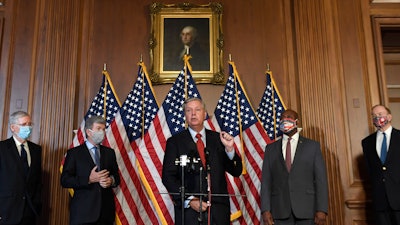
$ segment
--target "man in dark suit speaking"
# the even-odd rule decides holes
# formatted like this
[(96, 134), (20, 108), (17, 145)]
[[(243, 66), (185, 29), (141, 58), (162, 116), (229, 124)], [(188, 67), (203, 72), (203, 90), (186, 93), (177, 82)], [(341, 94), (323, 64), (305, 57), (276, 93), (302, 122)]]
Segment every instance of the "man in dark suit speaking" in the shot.
[(323, 159), (319, 143), (301, 136), (297, 127), (298, 119), (298, 115), (295, 111), (288, 109), (282, 114), (281, 119), (280, 130), (284, 133), (283, 138), (271, 144), (267, 145), (264, 156), (262, 172), (261, 197), (261, 207), (262, 217), (264, 225), (321, 225), (325, 224), (328, 207), (328, 190), (325, 163)]
[(101, 116), (94, 116), (87, 119), (85, 123), (85, 130), (87, 139), (84, 144), (68, 150), (63, 167), (61, 178), (61, 185), (65, 188), (74, 188), (74, 193), (70, 205), (70, 225), (113, 225), (115, 218), (115, 206), (113, 188), (119, 185), (120, 179), (118, 172), (118, 167), (114, 150), (110, 148), (100, 145), (105, 137), (105, 132), (106, 122)]
[(391, 124), (392, 118), (390, 109), (382, 105), (377, 105), (372, 108), (371, 113), (374, 126), (378, 129), (378, 130), (362, 140), (363, 151), (372, 186), (372, 195), (376, 216), (376, 224), (381, 225), (400, 225), (400, 138), (400, 130), (393, 128)]
[[(187, 168), (184, 173), (185, 183), (185, 189), (187, 193), (193, 193), (191, 196), (185, 196), (184, 202), (181, 201), (181, 196), (176, 194), (172, 195), (175, 205), (175, 225), (182, 225), (182, 203), (184, 207), (184, 224), (192, 225), (199, 224), (199, 219), (206, 225), (209, 218), (212, 225), (230, 225), (230, 207), (225, 171), (236, 177), (241, 176), (242, 168), (241, 158), (235, 153), (233, 137), (224, 131), (220, 133), (205, 129), (203, 124), (206, 117), (206, 110), (205, 105), (201, 99), (195, 98), (191, 98), (186, 100), (183, 106), (186, 121), (189, 128), (173, 136), (168, 139), (163, 163), (162, 180), (164, 185), (170, 193), (179, 193), (182, 180), (180, 165), (176, 165), (175, 162), (182, 155), (186, 155), (192, 158), (200, 158), (200, 162), (192, 167)], [(203, 171), (200, 177), (200, 167), (204, 168)], [(210, 193), (206, 190), (210, 187)], [(209, 202), (211, 195), (211, 202)]]
[(25, 225), (35, 225), (35, 221), (41, 210), (41, 192), (42, 182), (41, 177), (42, 173), (41, 166), (41, 146), (33, 143), (27, 140), (30, 136), (32, 131), (32, 124), (30, 115), (22, 111), (18, 111), (11, 114), (9, 120), (10, 129), (12, 133), (12, 137), (6, 140), (0, 141), (0, 224)]

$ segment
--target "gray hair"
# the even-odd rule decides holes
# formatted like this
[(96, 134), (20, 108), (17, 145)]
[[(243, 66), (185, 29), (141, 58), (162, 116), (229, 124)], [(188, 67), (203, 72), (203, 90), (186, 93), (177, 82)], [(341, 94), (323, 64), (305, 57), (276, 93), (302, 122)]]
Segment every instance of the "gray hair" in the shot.
[(23, 111), (17, 111), (13, 113), (12, 113), (9, 118), (9, 125), (16, 124), (18, 124), (18, 119), (23, 118), (21, 117), (26, 117), (26, 116), (30, 117), (30, 116), (27, 112)]
[(192, 35), (193, 39), (196, 39), (198, 34), (197, 31), (197, 29), (195, 27), (191, 26), (185, 26), (182, 30), (182, 31), (186, 29), (188, 29)]
[(95, 123), (102, 124), (106, 125), (106, 120), (101, 116), (93, 116), (86, 119), (85, 124), (85, 132), (87, 137), (86, 129), (87, 131), (87, 129), (91, 129), (93, 128), (93, 124)]
[(185, 108), (188, 103), (194, 101), (199, 101), (202, 105), (204, 110), (206, 110), (206, 106), (204, 101), (201, 99), (196, 97), (193, 97), (186, 99), (183, 104), (182, 107), (184, 112), (185, 110)]

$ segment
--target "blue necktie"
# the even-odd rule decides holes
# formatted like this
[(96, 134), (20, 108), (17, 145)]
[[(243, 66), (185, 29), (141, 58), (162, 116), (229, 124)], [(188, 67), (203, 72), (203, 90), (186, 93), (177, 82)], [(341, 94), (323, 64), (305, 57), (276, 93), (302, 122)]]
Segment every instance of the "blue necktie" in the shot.
[(96, 147), (91, 148), (93, 149), (94, 153), (95, 163), (97, 166), (97, 171), (100, 171), (100, 158), (99, 149)]
[(381, 149), (381, 162), (384, 163), (386, 159), (387, 153), (387, 142), (386, 135), (387, 134), (383, 133), (383, 139)]
[(27, 157), (27, 153), (25, 149), (23, 144), (21, 144), (21, 159), (23, 166), (25, 176), (29, 175), (28, 174), (29, 168)]

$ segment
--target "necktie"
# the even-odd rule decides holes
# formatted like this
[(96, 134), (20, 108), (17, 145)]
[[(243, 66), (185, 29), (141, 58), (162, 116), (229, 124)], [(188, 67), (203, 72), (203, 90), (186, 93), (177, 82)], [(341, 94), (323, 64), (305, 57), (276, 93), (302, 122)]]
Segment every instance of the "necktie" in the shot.
[(289, 137), (287, 141), (286, 150), (286, 157), (285, 159), (288, 172), (290, 172), (291, 168), (291, 163), (292, 165), (291, 158), (291, 143), (290, 145), (291, 138)]
[(96, 146), (92, 148), (94, 152), (95, 163), (97, 166), (97, 171), (100, 171), (100, 157), (99, 150)]
[(25, 175), (26, 176), (28, 175), (29, 167), (27, 157), (27, 153), (25, 149), (23, 144), (21, 144), (21, 160), (22, 162)]
[(198, 152), (204, 168), (205, 168), (206, 161), (205, 158), (204, 149), (204, 147), (205, 149), (204, 144), (201, 138), (203, 136), (199, 133), (196, 134), (197, 141), (196, 143)]
[(381, 149), (381, 162), (384, 163), (386, 159), (387, 153), (387, 142), (386, 135), (387, 134), (383, 133), (383, 139)]

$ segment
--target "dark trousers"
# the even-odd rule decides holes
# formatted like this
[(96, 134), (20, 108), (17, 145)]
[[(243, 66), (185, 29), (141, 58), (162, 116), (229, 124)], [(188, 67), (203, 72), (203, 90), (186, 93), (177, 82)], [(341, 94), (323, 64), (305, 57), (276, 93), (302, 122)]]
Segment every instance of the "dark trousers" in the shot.
[(295, 217), (293, 213), (291, 213), (290, 217), (287, 219), (275, 219), (274, 221), (274, 225), (314, 225), (314, 218), (310, 219), (299, 219)]
[(25, 204), (25, 206), (23, 216), (21, 222), (17, 225), (36, 225), (36, 216), (33, 211), (30, 207), (29, 204)]
[[(211, 213), (210, 224), (213, 225), (228, 225), (230, 224), (229, 217), (230, 213), (230, 209), (228, 206), (216, 207), (218, 203), (211, 205)], [(202, 217), (200, 217), (200, 213), (190, 208), (186, 208), (184, 212), (184, 221), (185, 219), (184, 225), (207, 225), (208, 223), (208, 211), (202, 212)], [(182, 221), (181, 216), (182, 218), (181, 210), (179, 207), (175, 207), (175, 225), (183, 225)], [(218, 212), (214, 211), (218, 207)]]
[(376, 225), (400, 225), (400, 211), (389, 210), (387, 211), (377, 211), (376, 214)]

